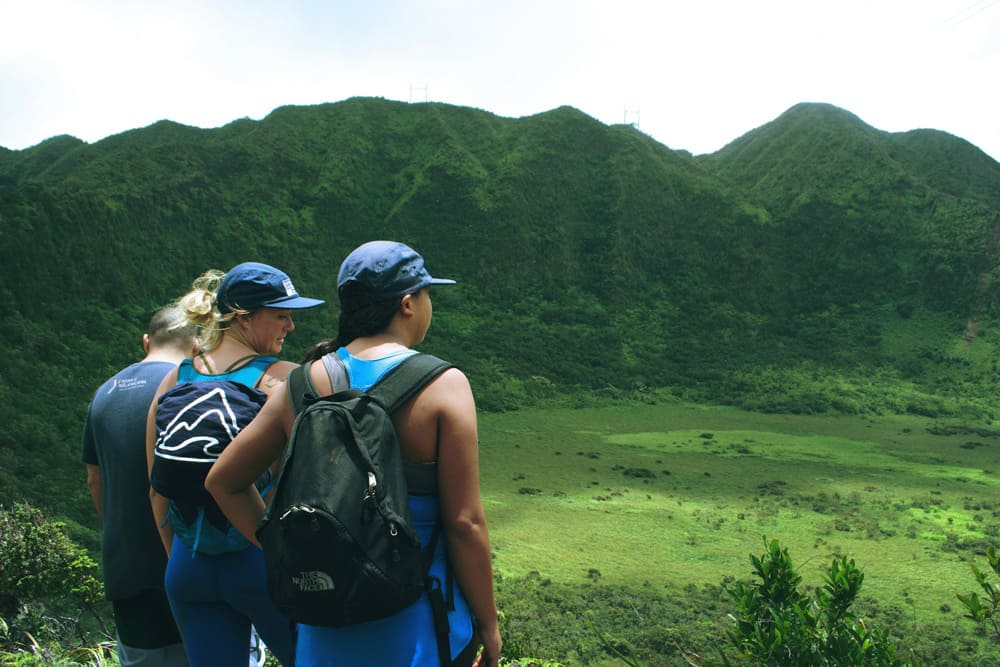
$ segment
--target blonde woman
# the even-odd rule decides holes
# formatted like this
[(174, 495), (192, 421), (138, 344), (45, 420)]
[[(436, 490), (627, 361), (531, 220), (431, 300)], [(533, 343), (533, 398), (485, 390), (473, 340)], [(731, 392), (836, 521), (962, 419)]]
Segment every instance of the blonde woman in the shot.
[[(216, 507), (201, 507), (169, 500), (151, 489), (151, 504), (168, 557), (165, 588), (192, 667), (246, 667), (251, 623), (282, 664), (292, 665), (292, 627), (290, 621), (275, 608), (266, 594), (263, 556), (259, 548), (242, 539), (225, 521)], [(233, 380), (262, 391), (270, 400), (295, 364), (277, 359), (286, 337), (294, 328), (292, 312), (321, 305), (323, 301), (299, 296), (287, 274), (267, 264), (250, 262), (240, 264), (224, 274), (211, 270), (196, 280), (191, 291), (177, 302), (189, 320), (200, 328), (201, 352), (192, 360), (187, 360), (165, 377), (157, 392), (157, 399), (176, 384), (214, 380)], [(147, 420), (147, 464), (155, 485), (154, 459), (158, 432), (156, 421), (158, 404), (155, 398)], [(220, 518), (215, 522), (205, 519), (214, 513)]]

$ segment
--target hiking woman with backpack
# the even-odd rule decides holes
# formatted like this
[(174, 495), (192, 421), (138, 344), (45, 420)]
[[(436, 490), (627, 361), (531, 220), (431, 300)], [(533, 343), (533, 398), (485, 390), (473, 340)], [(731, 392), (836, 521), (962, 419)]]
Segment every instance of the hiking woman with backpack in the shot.
[[(292, 665), (293, 637), (291, 620), (274, 606), (266, 592), (263, 554), (228, 523), (203, 486), (205, 473), (235, 433), (255, 418), (267, 398), (284, 388), (283, 381), (296, 364), (277, 360), (286, 336), (294, 329), (292, 312), (321, 305), (324, 301), (299, 296), (286, 273), (266, 264), (248, 262), (237, 265), (228, 272), (208, 271), (196, 280), (191, 291), (176, 302), (189, 321), (198, 326), (201, 352), (166, 375), (154, 398), (147, 422), (147, 450), (153, 511), (168, 558), (164, 586), (192, 667), (246, 667), (252, 624), (267, 645), (283, 664)], [(263, 488), (267, 481), (267, 473), (259, 481)]]
[[(384, 667), (474, 666), (496, 667), (502, 646), (495, 603), (488, 533), (479, 487), (477, 419), (473, 394), (465, 374), (450, 365), (392, 413), (392, 423), (405, 466), (409, 513), (422, 545), (434, 542), (429, 579), (439, 583), (445, 604), (437, 608), (426, 590), (414, 604), (386, 617), (347, 625), (298, 623), (295, 664), (305, 667), (328, 667), (363, 664)], [(375, 240), (358, 247), (343, 261), (337, 278), (341, 310), (337, 338), (314, 346), (302, 369), (320, 397), (341, 390), (345, 372), (351, 389), (376, 392), (382, 379), (403, 368), (404, 361), (419, 354), (411, 348), (423, 341), (432, 317), (430, 286), (455, 282), (430, 277), (421, 256), (403, 243)], [(249, 539), (253, 539), (266, 508), (252, 482), (271, 462), (282, 456), (296, 420), (295, 400), (286, 392), (269, 401), (256, 420), (236, 438), (209, 473), (205, 485), (229, 519)], [(311, 578), (304, 588), (335, 588), (322, 572)], [(436, 635), (437, 622), (444, 613), (446, 619), (443, 637)], [(282, 492), (283, 479), (279, 479), (276, 495)], [(433, 540), (438, 528), (442, 539)]]

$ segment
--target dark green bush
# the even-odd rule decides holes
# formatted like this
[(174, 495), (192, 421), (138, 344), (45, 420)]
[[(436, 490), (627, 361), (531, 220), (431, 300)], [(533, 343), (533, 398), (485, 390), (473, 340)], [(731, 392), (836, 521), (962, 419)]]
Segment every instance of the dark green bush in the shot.
[(868, 624), (851, 610), (864, 580), (863, 572), (847, 557), (834, 558), (824, 579), (826, 583), (808, 596), (800, 590), (801, 579), (787, 551), (775, 540), (765, 540), (765, 553), (759, 557), (750, 555), (756, 579), (751, 583), (737, 582), (726, 589), (737, 606), (733, 616), (735, 627), (729, 633), (731, 651), (720, 656), (723, 665), (775, 665), (859, 667), (864, 666), (882, 667), (905, 664), (895, 657), (895, 648), (885, 631)]
[[(979, 624), (984, 631), (991, 634), (1000, 642), (1000, 586), (991, 582), (989, 578), (989, 574), (979, 569), (976, 564), (972, 564), (971, 569), (978, 585), (983, 592), (983, 597), (974, 591), (967, 595), (957, 594), (958, 598), (965, 608), (967, 612), (965, 616)], [(1000, 576), (1000, 557), (994, 547), (990, 546), (985, 553), (990, 568), (995, 575)]]
[(87, 642), (80, 618), (82, 611), (104, 628), (97, 605), (102, 598), (102, 588), (96, 563), (66, 535), (63, 523), (47, 519), (41, 510), (27, 504), (16, 503), (9, 507), (0, 506), (0, 620), (5, 621), (5, 634), (0, 640), (0, 649), (11, 652), (23, 646), (29, 652), (36, 652), (39, 643), (60, 642), (70, 639)]

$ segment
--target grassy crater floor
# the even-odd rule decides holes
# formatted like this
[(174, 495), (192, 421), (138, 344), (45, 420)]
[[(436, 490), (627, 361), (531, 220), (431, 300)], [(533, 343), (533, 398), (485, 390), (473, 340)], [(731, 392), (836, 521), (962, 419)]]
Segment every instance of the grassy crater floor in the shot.
[(817, 585), (834, 556), (852, 557), (866, 574), (862, 595), (910, 611), (914, 623), (959, 621), (961, 607), (954, 595), (975, 589), (970, 567), (988, 545), (1000, 543), (1000, 428), (919, 417), (770, 416), (723, 407), (673, 404), (589, 409), (533, 410), (481, 417), (481, 474), (497, 572), (506, 577), (540, 576), (555, 582), (654, 587), (702, 586), (750, 576), (749, 555), (762, 553), (763, 538), (778, 539), (798, 564), (806, 585)]

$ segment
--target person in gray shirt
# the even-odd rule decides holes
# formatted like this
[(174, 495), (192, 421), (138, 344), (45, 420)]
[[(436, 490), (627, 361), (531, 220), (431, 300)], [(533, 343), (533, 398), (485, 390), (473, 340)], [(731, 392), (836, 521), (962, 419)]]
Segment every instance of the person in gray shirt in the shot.
[(97, 511), (103, 522), (102, 554), (105, 594), (112, 603), (118, 636), (118, 654), (122, 667), (185, 667), (189, 664), (164, 589), (166, 558), (150, 507), (145, 443), (147, 414), (154, 395), (163, 378), (183, 360), (198, 352), (196, 330), (176, 307), (166, 307), (155, 313), (142, 340), (146, 356), (113, 376), (98, 389), (89, 407), (83, 435), (82, 459), (87, 468), (87, 483)]

